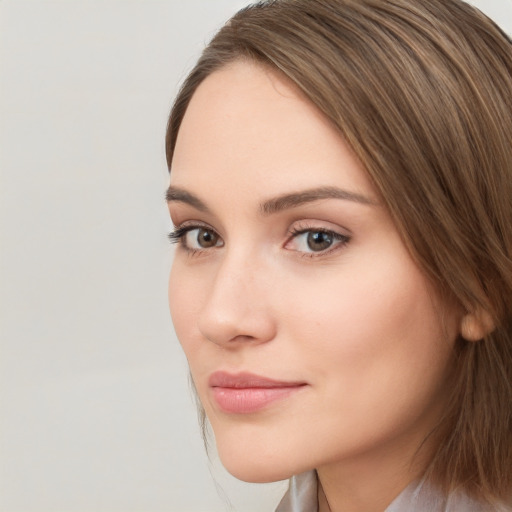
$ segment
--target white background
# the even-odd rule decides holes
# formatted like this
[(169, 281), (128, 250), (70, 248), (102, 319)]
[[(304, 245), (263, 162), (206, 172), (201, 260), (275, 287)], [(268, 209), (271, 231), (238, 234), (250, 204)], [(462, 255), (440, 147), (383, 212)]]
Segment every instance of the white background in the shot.
[[(214, 455), (209, 463), (203, 448), (189, 387), (185, 360), (172, 331), (167, 306), (166, 290), (171, 251), (165, 236), (170, 227), (163, 198), (167, 177), (164, 153), (165, 126), (171, 102), (178, 85), (208, 39), (227, 17), (245, 4), (245, 0), (95, 0), (3, 0), (0, 9), (0, 512), (211, 512), (222, 511), (257, 512), (272, 510), (286, 486), (283, 482), (264, 486), (239, 483), (224, 472)], [(474, 1), (512, 34), (512, 0)]]

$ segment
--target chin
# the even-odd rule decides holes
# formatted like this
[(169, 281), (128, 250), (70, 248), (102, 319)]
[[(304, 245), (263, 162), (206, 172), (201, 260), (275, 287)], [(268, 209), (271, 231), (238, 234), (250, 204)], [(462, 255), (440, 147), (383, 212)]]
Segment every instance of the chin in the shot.
[(228, 472), (236, 478), (243, 481), (253, 483), (267, 483), (285, 480), (296, 474), (300, 473), (311, 468), (302, 468), (297, 466), (292, 459), (273, 445), (263, 446), (257, 443), (245, 442), (240, 439), (236, 440), (229, 436), (226, 440), (219, 436), (216, 440), (217, 449), (220, 460)]
[(220, 459), (223, 465), (230, 474), (239, 480), (251, 483), (266, 483), (279, 481), (287, 479), (296, 474), (288, 469), (275, 466), (272, 462), (260, 460), (257, 461), (244, 459), (240, 456), (228, 457), (224, 457), (219, 453)]

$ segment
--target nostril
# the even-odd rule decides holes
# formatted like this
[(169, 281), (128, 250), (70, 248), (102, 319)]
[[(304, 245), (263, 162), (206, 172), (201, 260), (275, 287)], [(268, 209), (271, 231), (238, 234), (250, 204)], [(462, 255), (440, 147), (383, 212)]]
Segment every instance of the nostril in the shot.
[(257, 338), (253, 337), (255, 336), (242, 335), (238, 335), (231, 340), (231, 342), (250, 342), (257, 341)]

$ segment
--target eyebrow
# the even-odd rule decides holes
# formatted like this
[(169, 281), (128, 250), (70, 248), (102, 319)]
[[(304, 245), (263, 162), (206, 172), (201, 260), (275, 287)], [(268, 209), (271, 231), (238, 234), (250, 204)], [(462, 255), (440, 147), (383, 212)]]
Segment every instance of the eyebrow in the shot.
[(166, 192), (166, 200), (168, 203), (173, 202), (181, 202), (192, 206), (198, 210), (209, 214), (210, 210), (205, 203), (196, 196), (190, 193), (183, 189), (175, 187), (169, 186)]
[(375, 201), (361, 194), (334, 187), (320, 187), (293, 193), (285, 194), (268, 200), (260, 205), (260, 209), (263, 214), (267, 215), (309, 203), (325, 199), (338, 199), (350, 201), (366, 205), (376, 205)]
[[(260, 212), (265, 215), (269, 215), (305, 204), (325, 199), (337, 199), (351, 201), (365, 205), (377, 205), (375, 201), (361, 194), (334, 187), (319, 187), (298, 192), (281, 195), (263, 202), (260, 206)], [(189, 205), (203, 212), (210, 213), (210, 209), (203, 201), (193, 194), (181, 188), (169, 186), (166, 192), (166, 202), (181, 202)]]

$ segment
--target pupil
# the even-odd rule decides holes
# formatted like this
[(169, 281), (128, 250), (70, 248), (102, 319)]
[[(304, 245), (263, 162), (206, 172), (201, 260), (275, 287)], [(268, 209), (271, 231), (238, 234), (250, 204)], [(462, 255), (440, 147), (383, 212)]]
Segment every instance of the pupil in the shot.
[(205, 229), (203, 229), (199, 231), (198, 236), (198, 242), (200, 246), (204, 248), (214, 246), (216, 243), (216, 239), (215, 235), (211, 232)]
[(332, 243), (332, 237), (330, 234), (323, 232), (312, 232), (308, 234), (307, 243), (309, 248), (314, 251), (318, 251), (323, 250), (329, 247)]

